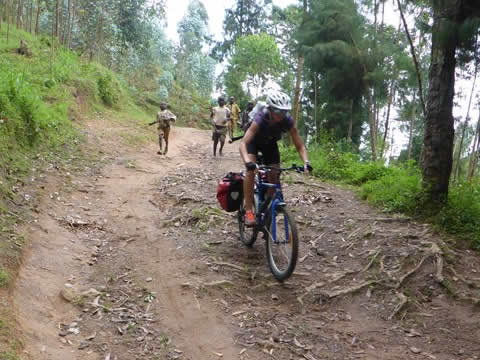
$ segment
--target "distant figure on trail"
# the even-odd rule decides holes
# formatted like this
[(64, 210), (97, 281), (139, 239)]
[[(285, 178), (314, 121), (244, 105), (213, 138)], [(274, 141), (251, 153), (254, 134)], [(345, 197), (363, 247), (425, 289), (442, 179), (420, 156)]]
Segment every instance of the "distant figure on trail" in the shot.
[[(281, 138), (282, 134), (287, 132), (290, 134), (292, 141), (304, 164), (305, 174), (312, 170), (309, 164), (307, 151), (293, 120), (289, 113), (291, 109), (291, 102), (289, 96), (282, 92), (276, 91), (271, 91), (267, 96), (266, 105), (263, 109), (257, 112), (253, 121), (249, 127), (240, 145), (240, 155), (246, 167), (247, 173), (243, 184), (244, 188), (245, 210), (245, 225), (249, 227), (255, 226), (256, 222), (255, 215), (253, 209), (254, 175), (257, 165), (257, 157), (259, 152), (263, 153), (264, 165), (278, 168), (280, 165), (280, 155), (277, 143)], [(278, 183), (278, 174), (272, 171), (269, 175), (268, 182), (273, 183)]]
[(240, 127), (245, 133), (250, 125), (249, 114), (253, 109), (254, 107), (254, 103), (251, 101), (249, 101), (247, 105), (247, 107), (246, 109), (242, 114)]
[[(170, 128), (170, 121), (176, 122), (176, 116), (171, 112), (167, 108), (167, 103), (163, 102), (160, 105), (160, 110), (156, 116), (156, 120), (148, 124), (151, 125), (158, 123), (159, 150), (156, 154), (162, 155), (166, 155), (168, 151), (169, 138)], [(163, 140), (165, 143), (165, 150), (162, 152), (163, 144)]]
[(233, 134), (237, 124), (239, 117), (241, 111), (239, 107), (235, 102), (235, 99), (232, 95), (229, 100), (229, 104), (227, 106), (231, 112), (231, 119), (228, 125), (229, 135), (230, 139), (233, 139)]
[(223, 155), (222, 151), (224, 146), (227, 132), (227, 126), (230, 119), (230, 111), (225, 105), (225, 100), (221, 95), (218, 99), (218, 106), (212, 108), (210, 118), (214, 127), (212, 135), (213, 145), (213, 155), (215, 158), (218, 143), (220, 140), (220, 144), (219, 155), (221, 156)]

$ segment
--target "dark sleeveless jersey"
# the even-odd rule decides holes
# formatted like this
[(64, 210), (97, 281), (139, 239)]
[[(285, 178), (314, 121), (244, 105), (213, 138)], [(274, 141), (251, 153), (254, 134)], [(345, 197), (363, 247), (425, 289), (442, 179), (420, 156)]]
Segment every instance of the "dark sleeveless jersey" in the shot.
[(259, 128), (257, 134), (255, 135), (254, 142), (258, 144), (265, 144), (272, 143), (276, 142), (281, 139), (282, 134), (289, 131), (293, 127), (294, 123), (292, 117), (286, 114), (280, 122), (274, 123), (270, 121), (270, 114), (268, 110), (264, 109), (263, 111), (259, 111), (256, 115), (254, 120)]

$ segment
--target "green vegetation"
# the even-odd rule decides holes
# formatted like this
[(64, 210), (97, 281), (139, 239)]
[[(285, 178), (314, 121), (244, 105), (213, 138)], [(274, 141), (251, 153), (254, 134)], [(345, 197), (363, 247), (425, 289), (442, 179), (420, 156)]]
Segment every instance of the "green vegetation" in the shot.
[[(110, 119), (121, 124), (121, 131), (113, 129), (116, 133), (112, 135), (129, 146), (144, 143), (154, 136), (155, 129), (144, 126), (153, 119), (160, 99), (152, 95), (149, 78), (125, 77), (94, 61), (87, 61), (76, 53), (65, 49), (55, 40), (53, 53), (51, 48), (52, 39), (33, 35), (10, 26), (8, 43), (6, 35), (7, 27), (3, 25), (0, 29), (0, 288), (9, 286), (15, 277), (22, 254), (23, 239), (15, 233), (15, 223), (22, 222), (24, 215), (15, 205), (21, 189), (27, 181), (49, 165), (74, 171), (97, 156), (89, 147), (85, 147), (85, 140), (81, 130), (81, 122), (85, 119)], [(197, 126), (208, 119), (209, 100), (172, 82), (169, 98), (172, 111), (177, 114), (177, 125)], [(18, 349), (12, 347), (0, 336), (0, 359), (14, 359)], [(26, 41), (32, 56), (19, 55), (17, 51), (21, 40)], [(14, 339), (12, 328), (3, 326), (4, 339)], [(0, 322), (7, 323), (7, 317), (0, 314)]]
[[(469, 241), (472, 247), (480, 249), (480, 184), (478, 180), (470, 183), (466, 182), (450, 188), (448, 202), (439, 213), (432, 215), (419, 207), (423, 194), (421, 179), (421, 171), (414, 162), (386, 166), (381, 162), (362, 161), (358, 155), (345, 150), (345, 143), (336, 143), (325, 138), (321, 145), (312, 145), (309, 149), (309, 159), (314, 169), (313, 175), (327, 181), (354, 186), (356, 190), (363, 199), (389, 213), (401, 213), (411, 216), (419, 216), (424, 218), (450, 234), (454, 234)], [(283, 163), (302, 163), (294, 148), (281, 146), (282, 157)]]
[(8, 285), (9, 279), (8, 272), (5, 270), (1, 268), (0, 269), (0, 288)]

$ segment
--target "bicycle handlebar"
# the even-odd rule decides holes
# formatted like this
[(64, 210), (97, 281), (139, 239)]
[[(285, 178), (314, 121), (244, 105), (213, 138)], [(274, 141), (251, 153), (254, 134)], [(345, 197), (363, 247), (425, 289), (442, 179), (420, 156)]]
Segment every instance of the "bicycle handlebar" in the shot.
[(270, 171), (274, 170), (280, 172), (294, 170), (300, 173), (300, 172), (304, 172), (304, 167), (302, 166), (297, 166), (296, 164), (292, 164), (290, 167), (284, 168), (279, 168), (268, 166), (263, 165), (259, 165), (258, 168), (260, 170), (266, 170)]
[(245, 136), (243, 135), (235, 137), (234, 137), (229, 140), (228, 143), (230, 144), (234, 142), (243, 138)]

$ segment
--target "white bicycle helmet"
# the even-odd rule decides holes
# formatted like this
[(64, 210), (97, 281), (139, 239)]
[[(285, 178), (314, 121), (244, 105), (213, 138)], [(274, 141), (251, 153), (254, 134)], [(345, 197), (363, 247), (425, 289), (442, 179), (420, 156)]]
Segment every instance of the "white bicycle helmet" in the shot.
[(267, 94), (267, 100), (266, 98), (267, 106), (269, 107), (281, 110), (287, 110), (287, 111), (291, 110), (291, 104), (290, 97), (286, 94), (282, 92), (273, 90)]

